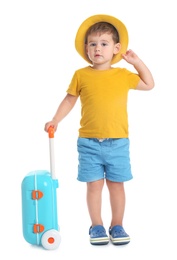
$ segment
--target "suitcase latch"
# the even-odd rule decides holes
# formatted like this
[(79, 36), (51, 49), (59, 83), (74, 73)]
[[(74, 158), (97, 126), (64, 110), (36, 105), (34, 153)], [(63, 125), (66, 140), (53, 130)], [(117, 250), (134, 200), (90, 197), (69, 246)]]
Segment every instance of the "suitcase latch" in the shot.
[(32, 193), (32, 199), (37, 200), (41, 199), (43, 197), (43, 193), (39, 190), (33, 190)]
[(33, 232), (36, 233), (40, 233), (44, 231), (44, 226), (41, 224), (34, 224), (33, 227)]

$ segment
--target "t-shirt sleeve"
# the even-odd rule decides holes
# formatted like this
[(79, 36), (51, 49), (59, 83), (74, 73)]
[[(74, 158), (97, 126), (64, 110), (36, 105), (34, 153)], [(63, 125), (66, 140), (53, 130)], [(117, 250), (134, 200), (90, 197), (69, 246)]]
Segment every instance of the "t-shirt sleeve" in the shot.
[(74, 96), (79, 96), (80, 91), (79, 88), (79, 82), (77, 72), (75, 72), (70, 83), (68, 88), (66, 92), (69, 94), (73, 95)]
[(134, 73), (128, 70), (126, 70), (129, 84), (129, 88), (132, 89), (136, 89), (137, 86), (140, 80), (140, 78), (138, 74), (136, 73)]

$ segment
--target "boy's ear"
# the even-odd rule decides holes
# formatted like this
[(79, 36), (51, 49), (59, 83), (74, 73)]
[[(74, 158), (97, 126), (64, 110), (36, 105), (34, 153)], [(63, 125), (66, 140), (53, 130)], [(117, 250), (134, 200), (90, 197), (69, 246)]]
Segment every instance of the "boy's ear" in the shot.
[(121, 48), (121, 44), (120, 43), (116, 43), (118, 44), (115, 44), (114, 50), (114, 54), (120, 53), (119, 52)]

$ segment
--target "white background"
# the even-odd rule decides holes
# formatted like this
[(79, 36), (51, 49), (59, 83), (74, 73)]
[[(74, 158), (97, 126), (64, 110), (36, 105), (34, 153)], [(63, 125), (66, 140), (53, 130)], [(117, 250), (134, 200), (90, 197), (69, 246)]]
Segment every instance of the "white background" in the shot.
[[(17, 258), (32, 259), (60, 259), (65, 260), (70, 258), (89, 259), (105, 258), (127, 260), (131, 258), (139, 260), (154, 259), (177, 259), (176, 244), (177, 225), (176, 200), (177, 196), (176, 181), (177, 168), (176, 163), (177, 128), (176, 123), (176, 48), (177, 44), (176, 27), (177, 23), (175, 1), (156, 1), (126, 0), (122, 1), (112, 0), (83, 1), (79, 0), (72, 1), (20, 0), (13, 1), (7, 0), (1, 0), (0, 5), (0, 138), (1, 169), (0, 206), (1, 243), (0, 258), (7, 259)], [(88, 231), (90, 224), (86, 204), (85, 194), (86, 190), (85, 184), (77, 182), (77, 157), (76, 144), (78, 132), (80, 115), (80, 106), (79, 101), (70, 114), (62, 121), (55, 136), (56, 171), (60, 186), (58, 190), (58, 212), (62, 241), (58, 250), (50, 251), (29, 245), (23, 238), (22, 233), (21, 204), (21, 182), (23, 178), (29, 171), (41, 169), (49, 169), (49, 159), (48, 138), (44, 130), (44, 123), (51, 119), (61, 101), (65, 95), (72, 76), (75, 70), (88, 64), (75, 52), (74, 41), (76, 32), (81, 23), (88, 17), (99, 13), (113, 15), (124, 22), (129, 32), (129, 47), (136, 52), (151, 70), (155, 80), (155, 88), (150, 92), (132, 91), (129, 96), (130, 151), (134, 180), (125, 184), (127, 200), (124, 222), (124, 226), (127, 232), (131, 237), (131, 243), (126, 246), (118, 247), (111, 245), (96, 247), (90, 245)], [(107, 230), (110, 223), (110, 210), (108, 193), (105, 186), (103, 194), (103, 219)], [(125, 61), (121, 61), (119, 65), (133, 70)]]

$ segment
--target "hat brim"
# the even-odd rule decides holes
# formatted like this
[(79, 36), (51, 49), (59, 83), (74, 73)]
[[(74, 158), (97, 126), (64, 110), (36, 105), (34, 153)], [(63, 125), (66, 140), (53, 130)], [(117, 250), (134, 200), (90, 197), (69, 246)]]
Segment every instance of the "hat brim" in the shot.
[(92, 63), (88, 57), (85, 51), (85, 36), (88, 29), (94, 24), (100, 22), (107, 22), (113, 25), (117, 30), (119, 34), (119, 41), (121, 45), (121, 48), (118, 54), (115, 55), (112, 60), (111, 64), (114, 64), (118, 62), (122, 59), (122, 54), (126, 52), (127, 51), (128, 43), (128, 33), (126, 28), (124, 24), (118, 19), (112, 16), (101, 14), (97, 15), (94, 15), (86, 19), (80, 26), (77, 32), (75, 39), (75, 47), (77, 51), (81, 56), (81, 57), (89, 63)]

